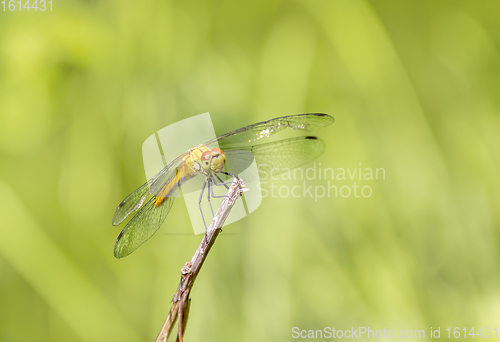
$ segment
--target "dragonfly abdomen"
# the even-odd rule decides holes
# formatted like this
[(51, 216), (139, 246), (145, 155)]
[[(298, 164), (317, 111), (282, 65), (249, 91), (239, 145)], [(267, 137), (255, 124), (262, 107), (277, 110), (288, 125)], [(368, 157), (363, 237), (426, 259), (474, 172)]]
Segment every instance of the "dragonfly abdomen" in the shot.
[(193, 168), (188, 165), (185, 159), (179, 166), (176, 171), (176, 175), (162, 188), (156, 196), (154, 206), (159, 207), (168, 197), (173, 196), (178, 189), (180, 185), (181, 185), (186, 181), (194, 177), (198, 174)]

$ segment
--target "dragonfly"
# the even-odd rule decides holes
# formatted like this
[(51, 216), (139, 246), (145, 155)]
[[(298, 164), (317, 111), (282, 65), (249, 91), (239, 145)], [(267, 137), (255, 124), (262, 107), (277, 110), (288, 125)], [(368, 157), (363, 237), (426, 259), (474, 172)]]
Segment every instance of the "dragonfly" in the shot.
[(264, 143), (259, 142), (281, 131), (287, 129), (310, 132), (331, 125), (335, 119), (328, 114), (316, 113), (309, 113), (279, 117), (254, 124), (230, 132), (190, 149), (173, 160), (154, 176), (124, 199), (117, 207), (112, 220), (114, 226), (120, 225), (129, 215), (136, 213), (119, 234), (114, 247), (114, 257), (121, 258), (127, 256), (152, 237), (165, 221), (182, 184), (199, 175), (205, 177), (199, 200), (200, 211), (204, 222), (203, 213), (201, 209), (202, 196), (206, 188), (208, 201), (213, 214), (210, 197), (225, 197), (213, 195), (214, 186), (227, 186), (231, 182), (224, 181), (224, 177), (234, 177), (254, 161), (260, 170), (272, 175), (298, 167), (320, 156), (325, 150), (325, 142), (314, 136), (302, 136)]

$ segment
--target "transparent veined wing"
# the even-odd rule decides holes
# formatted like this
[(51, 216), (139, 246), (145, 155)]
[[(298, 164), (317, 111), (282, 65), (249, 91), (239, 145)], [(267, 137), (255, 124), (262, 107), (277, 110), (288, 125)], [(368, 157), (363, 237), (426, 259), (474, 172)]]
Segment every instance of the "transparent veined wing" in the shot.
[(122, 201), (116, 209), (112, 221), (112, 225), (116, 226), (120, 224), (132, 213), (136, 212), (143, 204), (146, 199), (146, 197), (150, 194), (148, 182), (147, 182), (133, 192)]
[(111, 223), (116, 226), (120, 224), (131, 214), (139, 210), (146, 200), (147, 196), (152, 195), (157, 195), (164, 187), (173, 176), (175, 176), (175, 171), (181, 162), (185, 154), (178, 157), (159, 172), (152, 178), (142, 185), (128, 196), (120, 203), (115, 212)]
[(251, 146), (240, 146), (231, 150), (225, 150), (227, 168), (228, 172), (238, 174), (245, 170), (252, 162), (255, 158), (259, 170), (267, 173), (273, 176), (300, 166), (320, 156), (325, 150), (325, 146), (324, 142), (316, 137), (308, 136), (299, 137), (275, 141), (269, 143)]
[(147, 202), (129, 222), (121, 232), (117, 239), (114, 248), (114, 256), (117, 258), (121, 258), (129, 255), (145, 242), (152, 237), (161, 226), (168, 214), (172, 206), (176, 196), (167, 197), (158, 207), (155, 204), (157, 196), (152, 196)]
[(302, 130), (310, 132), (330, 125), (334, 122), (334, 118), (326, 114), (314, 113), (304, 114), (285, 116), (272, 119), (244, 127), (220, 136), (204, 144), (208, 146), (216, 142), (223, 151), (226, 146), (230, 145), (246, 143), (255, 143), (276, 133), (284, 129), (289, 128), (295, 130)]

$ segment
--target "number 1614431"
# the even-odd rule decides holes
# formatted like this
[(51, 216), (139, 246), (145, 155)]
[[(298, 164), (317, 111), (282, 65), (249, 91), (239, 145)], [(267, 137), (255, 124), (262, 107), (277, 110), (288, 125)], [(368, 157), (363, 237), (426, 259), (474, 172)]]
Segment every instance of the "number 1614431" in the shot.
[(35, 0), (30, 2), (30, 0), (23, 1), (23, 0), (3, 0), (0, 2), (2, 10), (5, 11), (52, 11), (52, 0), (48, 1), (42, 0)]

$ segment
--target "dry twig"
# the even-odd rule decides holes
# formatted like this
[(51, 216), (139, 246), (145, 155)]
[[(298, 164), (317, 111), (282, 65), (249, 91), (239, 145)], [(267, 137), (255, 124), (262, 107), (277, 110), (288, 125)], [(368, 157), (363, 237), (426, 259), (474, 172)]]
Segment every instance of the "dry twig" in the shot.
[(232, 183), (220, 207), (214, 217), (209, 227), (207, 235), (202, 240), (191, 260), (185, 264), (181, 270), (181, 279), (177, 290), (172, 300), (172, 305), (167, 318), (155, 342), (166, 342), (170, 334), (177, 319), (178, 319), (178, 332), (176, 341), (183, 342), (183, 337), (186, 328), (191, 300), (190, 301), (189, 295), (198, 274), (211, 248), (220, 232), (223, 225), (240, 193), (244, 190), (244, 183), (239, 179), (235, 179)]

